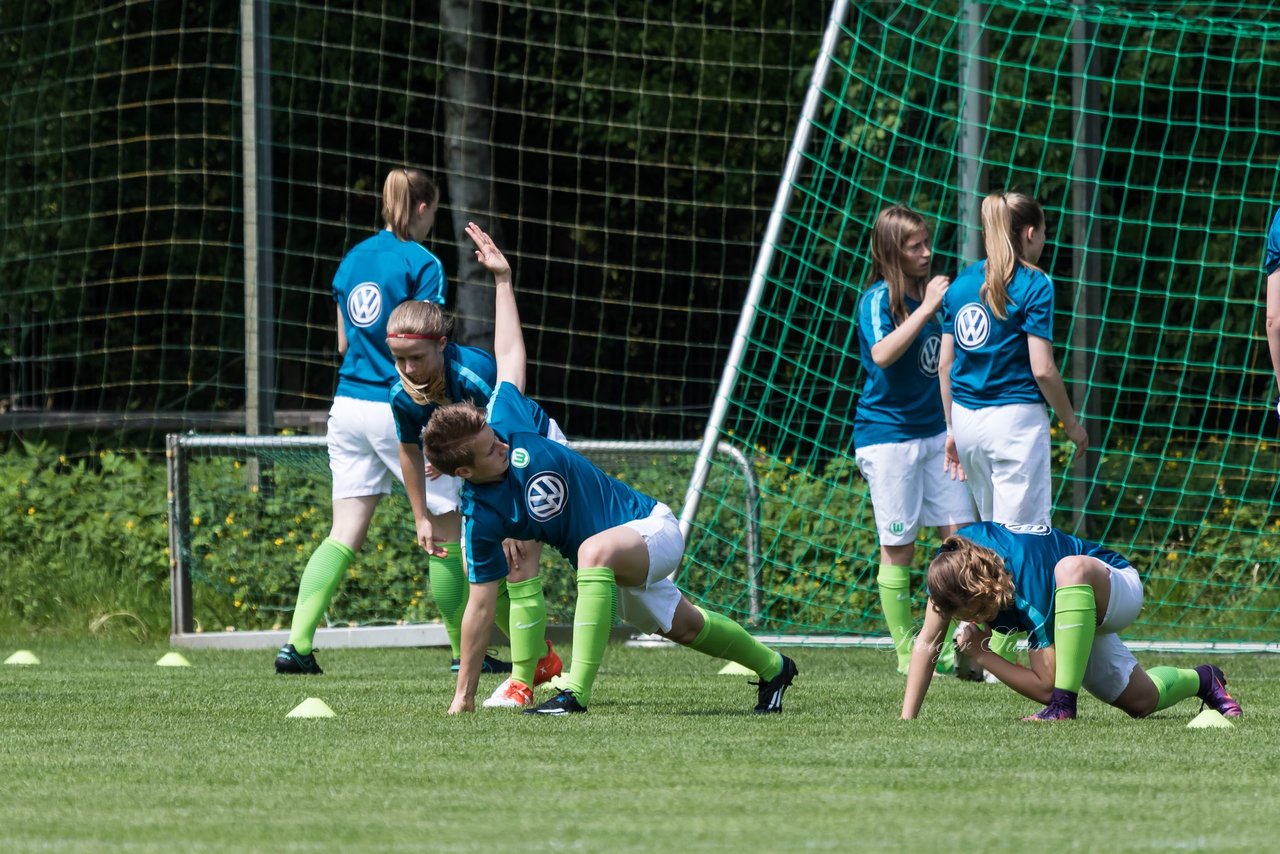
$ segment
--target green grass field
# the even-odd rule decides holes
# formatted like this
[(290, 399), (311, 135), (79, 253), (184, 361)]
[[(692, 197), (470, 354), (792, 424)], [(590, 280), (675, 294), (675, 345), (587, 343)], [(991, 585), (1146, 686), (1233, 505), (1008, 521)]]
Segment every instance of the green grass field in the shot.
[[(189, 651), (192, 668), (155, 667), (164, 647), (95, 640), (0, 639), (0, 660), (19, 647), (36, 652), (40, 666), (0, 668), (0, 851), (46, 851), (467, 851), (860, 850), (1015, 849), (1138, 850), (1270, 848), (1280, 827), (1276, 806), (1280, 657), (1219, 658), (1247, 715), (1231, 730), (1187, 730), (1200, 704), (1191, 700), (1146, 721), (1132, 721), (1088, 697), (1076, 723), (1031, 726), (1018, 719), (1036, 708), (1003, 688), (937, 677), (919, 722), (897, 721), (901, 687), (886, 651), (794, 649), (801, 673), (780, 716), (753, 716), (754, 691), (743, 677), (718, 676), (718, 662), (684, 650), (610, 648), (589, 715), (538, 719), (496, 710), (450, 719), (443, 712), (453, 691), (445, 650), (321, 650), (324, 677), (277, 677), (269, 653)], [(307, 696), (322, 697), (338, 714), (334, 719), (288, 719), (285, 714)]]

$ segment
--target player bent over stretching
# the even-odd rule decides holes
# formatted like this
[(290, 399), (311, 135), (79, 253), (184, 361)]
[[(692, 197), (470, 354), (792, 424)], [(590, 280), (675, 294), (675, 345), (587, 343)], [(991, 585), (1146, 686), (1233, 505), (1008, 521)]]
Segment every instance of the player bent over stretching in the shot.
[[(1207, 663), (1190, 670), (1165, 666), (1144, 670), (1116, 634), (1132, 623), (1142, 607), (1142, 584), (1137, 572), (1119, 553), (1044, 525), (1005, 525), (983, 522), (963, 527), (945, 541), (928, 569), (927, 584), (930, 595), (923, 628), (915, 646), (902, 709), (902, 719), (916, 718), (924, 699), (943, 634), (951, 618), (987, 625), (984, 630), (970, 624), (961, 633), (956, 646), (1018, 693), (1047, 705), (1026, 721), (1055, 721), (1075, 719), (1080, 687), (1138, 719), (1194, 696), (1226, 717), (1240, 717), (1241, 707), (1226, 691), (1226, 680), (1220, 668)], [(1031, 668), (1010, 663), (989, 650), (990, 630), (1029, 633)]]
[(668, 578), (682, 558), (683, 540), (677, 520), (666, 506), (609, 476), (576, 452), (539, 434), (540, 407), (522, 394), (527, 359), (507, 261), (485, 232), (472, 223), (466, 230), (477, 246), (476, 259), (494, 274), (496, 283), (495, 346), (498, 385), (486, 411), (466, 402), (442, 407), (434, 412), (423, 435), (426, 457), (437, 471), (462, 478), (463, 547), (472, 589), (463, 620), (461, 669), (450, 713), (474, 710), (479, 665), (491, 627), (496, 586), (509, 570), (503, 540), (534, 540), (553, 545), (578, 571), (570, 673), (558, 678), (559, 694), (525, 713), (556, 715), (585, 712), (612, 627), (612, 592), (616, 582), (620, 618), (643, 631), (654, 632), (710, 656), (736, 662), (759, 674), (757, 712), (780, 712), (784, 693), (797, 674), (795, 662), (760, 643), (732, 620), (692, 605)]

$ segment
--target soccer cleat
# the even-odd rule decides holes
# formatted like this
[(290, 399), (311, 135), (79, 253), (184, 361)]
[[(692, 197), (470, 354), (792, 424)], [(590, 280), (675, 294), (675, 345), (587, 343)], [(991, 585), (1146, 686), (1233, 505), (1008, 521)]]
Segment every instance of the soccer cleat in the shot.
[(1039, 713), (1021, 719), (1026, 722), (1052, 722), (1066, 720), (1074, 720), (1076, 716), (1076, 709), (1077, 693), (1055, 688), (1048, 704)]
[(1196, 694), (1202, 701), (1202, 710), (1205, 705), (1218, 712), (1224, 717), (1242, 717), (1242, 710), (1239, 704), (1226, 690), (1226, 680), (1222, 670), (1215, 665), (1205, 664), (1194, 668), (1200, 676), (1202, 688)]
[(535, 715), (561, 716), (576, 713), (587, 713), (587, 708), (580, 703), (572, 690), (563, 689), (557, 695), (537, 706), (523, 710), (524, 714)]
[(553, 651), (551, 640), (546, 640), (547, 652), (536, 664), (534, 679), (534, 686), (544, 684), (562, 673), (563, 665), (561, 658)]
[[(483, 674), (511, 673), (512, 666), (509, 662), (505, 662), (490, 655), (486, 654), (482, 662), (481, 672)], [(460, 669), (460, 659), (455, 658), (451, 660), (450, 671), (457, 673)]]
[(784, 692), (792, 683), (798, 673), (798, 669), (794, 661), (783, 654), (782, 659), (782, 668), (777, 676), (768, 680), (762, 678), (759, 682), (749, 683), (758, 686), (758, 702), (754, 709), (755, 713), (776, 713), (781, 711)]
[(533, 704), (533, 692), (530, 687), (521, 682), (508, 678), (502, 682), (489, 698), (483, 701), (482, 706), (486, 708), (522, 708)]
[(316, 661), (314, 653), (299, 654), (293, 644), (286, 644), (279, 650), (275, 659), (275, 669), (278, 674), (320, 675), (324, 673)]

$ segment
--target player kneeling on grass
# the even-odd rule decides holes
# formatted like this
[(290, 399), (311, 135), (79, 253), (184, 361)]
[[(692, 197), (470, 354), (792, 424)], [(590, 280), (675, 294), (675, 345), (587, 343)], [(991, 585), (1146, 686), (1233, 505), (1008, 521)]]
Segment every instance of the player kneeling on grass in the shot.
[[(612, 627), (615, 582), (620, 618), (643, 631), (654, 632), (711, 656), (736, 662), (759, 674), (757, 712), (780, 712), (784, 693), (798, 672), (794, 661), (761, 644), (735, 622), (692, 605), (668, 578), (682, 558), (683, 540), (677, 520), (666, 506), (609, 476), (572, 449), (544, 437), (537, 428), (544, 415), (538, 405), (522, 395), (527, 361), (512, 289), (510, 266), (488, 236), (472, 223), (467, 230), (477, 246), (476, 258), (496, 276), (495, 347), (498, 384), (487, 410), (463, 402), (435, 410), (422, 437), (427, 459), (438, 472), (462, 477), (463, 548), (472, 589), (463, 620), (461, 669), (450, 713), (473, 711), (481, 657), (491, 628), (496, 585), (509, 572), (504, 540), (534, 540), (552, 545), (577, 568), (577, 591), (570, 672), (554, 681), (560, 693), (527, 713), (559, 715), (586, 711)], [(526, 704), (533, 702), (531, 688), (524, 686)]]
[[(917, 639), (903, 703), (902, 719), (914, 719), (919, 713), (947, 625), (952, 618), (986, 626), (967, 625), (957, 639), (957, 648), (1023, 696), (1047, 705), (1026, 721), (1054, 721), (1075, 719), (1080, 687), (1138, 719), (1194, 696), (1226, 717), (1240, 717), (1241, 707), (1226, 691), (1226, 680), (1220, 668), (1206, 663), (1190, 670), (1165, 666), (1144, 670), (1116, 634), (1135, 620), (1142, 606), (1142, 586), (1137, 571), (1118, 553), (1044, 525), (1002, 525), (985, 522), (963, 527), (945, 541), (928, 569), (927, 584), (930, 596), (923, 629)], [(1030, 669), (1004, 660), (989, 649), (990, 631), (1029, 633)]]

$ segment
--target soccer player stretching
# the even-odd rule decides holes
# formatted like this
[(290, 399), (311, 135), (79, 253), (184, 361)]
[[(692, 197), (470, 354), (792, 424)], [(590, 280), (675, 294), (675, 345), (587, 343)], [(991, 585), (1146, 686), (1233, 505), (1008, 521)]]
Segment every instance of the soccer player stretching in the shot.
[[(473, 710), (481, 656), (492, 624), (498, 582), (508, 574), (508, 560), (503, 550), (504, 539), (535, 540), (552, 545), (577, 568), (577, 591), (570, 672), (558, 679), (559, 694), (526, 713), (557, 715), (586, 712), (611, 630), (613, 589), (617, 585), (619, 615), (624, 621), (709, 655), (738, 662), (759, 675), (756, 712), (780, 712), (784, 693), (797, 674), (795, 662), (758, 642), (737, 623), (689, 603), (669, 579), (682, 557), (683, 541), (677, 520), (666, 506), (612, 478), (571, 449), (546, 438), (537, 431), (540, 407), (523, 395), (526, 354), (507, 261), (486, 233), (473, 223), (467, 227), (479, 262), (494, 274), (496, 284), (495, 347), (498, 386), (486, 410), (464, 402), (440, 408), (432, 416), (423, 436), (426, 457), (438, 472), (462, 477), (463, 547), (472, 588), (463, 621), (461, 668), (450, 714)], [(522, 618), (513, 599), (511, 617), (513, 624)], [(532, 688), (526, 685), (526, 704), (532, 704)]]
[[(936, 317), (950, 281), (946, 276), (929, 277), (932, 257), (928, 227), (921, 215), (899, 204), (881, 211), (871, 236), (871, 254), (878, 279), (860, 298), (855, 317), (865, 380), (854, 421), (855, 460), (869, 487), (880, 547), (877, 581), (882, 610), (896, 649), (898, 673), (908, 673), (913, 627), (910, 598), (910, 572), (919, 526), (932, 525), (943, 538), (977, 517), (958, 466), (949, 475), (944, 460), (946, 433), (938, 380), (941, 329)], [(938, 664), (941, 672), (955, 670), (953, 648), (948, 637)]]
[[(1226, 717), (1240, 717), (1241, 707), (1226, 691), (1226, 680), (1220, 668), (1207, 663), (1190, 670), (1165, 666), (1144, 670), (1117, 635), (1137, 617), (1143, 603), (1142, 586), (1137, 571), (1118, 553), (1044, 525), (1003, 525), (985, 522), (964, 527), (946, 540), (928, 570), (927, 584), (930, 595), (923, 629), (917, 639), (902, 708), (903, 720), (917, 717), (930, 683), (942, 636), (950, 618), (972, 621), (957, 638), (957, 648), (1021, 695), (1047, 705), (1024, 720), (1042, 722), (1075, 719), (1080, 687), (1138, 719), (1194, 696)], [(1029, 633), (1031, 668), (1008, 662), (989, 650), (991, 630)]]

